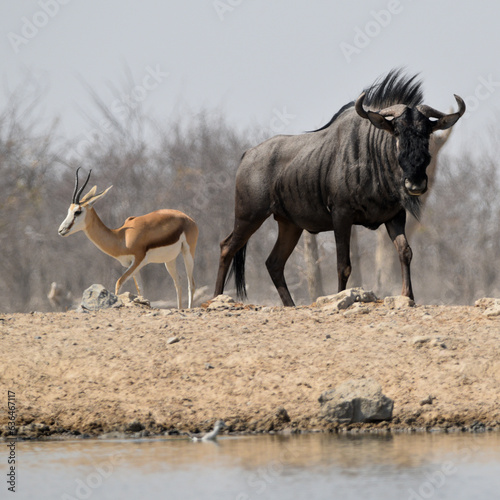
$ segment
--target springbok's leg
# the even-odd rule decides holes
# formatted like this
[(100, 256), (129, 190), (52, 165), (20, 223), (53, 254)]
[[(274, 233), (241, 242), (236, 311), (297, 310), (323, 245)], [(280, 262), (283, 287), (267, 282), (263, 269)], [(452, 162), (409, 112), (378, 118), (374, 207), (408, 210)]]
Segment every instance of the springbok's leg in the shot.
[(405, 210), (401, 210), (396, 216), (396, 217), (386, 223), (385, 224), (390, 237), (397, 249), (401, 265), (403, 285), (402, 291), (402, 295), (406, 296), (413, 300), (414, 298), (411, 281), (410, 270), (410, 265), (412, 257), (412, 251), (406, 239), (405, 230), (406, 214)]
[(293, 306), (295, 305), (287, 286), (284, 275), (284, 269), (286, 262), (294, 249), (302, 233), (302, 229), (295, 225), (287, 221), (282, 221), (278, 220), (279, 231), (277, 240), (266, 262), (266, 266), (273, 282), (277, 289), (284, 306)]
[(195, 284), (193, 275), (194, 265), (194, 260), (189, 247), (188, 243), (183, 243), (181, 250), (182, 252), (188, 283), (188, 308), (192, 308), (194, 292), (195, 292)]
[(133, 277), (137, 292), (140, 297), (142, 295), (139, 284), (135, 275)]
[(214, 297), (223, 293), (227, 274), (232, 261), (236, 253), (244, 246), (255, 231), (260, 227), (267, 217), (267, 215), (249, 221), (236, 218), (233, 232), (220, 243), (221, 252), (220, 255), (219, 266), (214, 295)]
[(334, 231), (336, 243), (337, 264), (338, 284), (338, 292), (345, 290), (347, 285), (348, 280), (351, 273), (350, 248), (351, 228), (352, 228), (351, 224), (343, 223), (336, 225), (334, 223)]
[(182, 309), (182, 288), (178, 276), (176, 264), (176, 259), (165, 263), (166, 268), (168, 272), (173, 279), (177, 295), (177, 305), (178, 309)]
[(125, 272), (118, 280), (115, 287), (115, 294), (118, 295), (118, 293), (123, 284), (132, 276), (133, 276), (136, 271), (142, 266), (144, 259), (144, 255), (140, 256), (136, 255), (132, 263)]

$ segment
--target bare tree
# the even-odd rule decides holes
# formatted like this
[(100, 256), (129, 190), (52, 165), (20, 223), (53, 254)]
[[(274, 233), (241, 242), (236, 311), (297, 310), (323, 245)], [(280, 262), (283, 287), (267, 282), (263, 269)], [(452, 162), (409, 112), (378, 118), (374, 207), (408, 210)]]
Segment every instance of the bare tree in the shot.
[(55, 124), (44, 130), (39, 124), (39, 105), (42, 92), (29, 74), (23, 85), (9, 94), (7, 106), (0, 113), (0, 174), (2, 181), (0, 188), (0, 243), (2, 250), (2, 258), (0, 262), (0, 292), (5, 310), (24, 310), (47, 303), (46, 293), (39, 293), (41, 284), (46, 287), (45, 265), (50, 257), (45, 247), (47, 240), (43, 225), (47, 217), (44, 211), (48, 196), (46, 188), (50, 181), (55, 158), (53, 150), (55, 142)]
[[(76, 166), (92, 170), (97, 184), (116, 186), (99, 212), (103, 220), (112, 227), (119, 227), (129, 215), (141, 215), (160, 208), (176, 208), (193, 217), (200, 229), (195, 268), (197, 287), (212, 290), (217, 269), (219, 242), (231, 228), (236, 167), (244, 150), (263, 138), (250, 130), (236, 131), (220, 112), (210, 111), (188, 114), (159, 126), (138, 103), (127, 117), (112, 115), (111, 104), (120, 92), (105, 100), (93, 93), (96, 102), (87, 108), (88, 128), (78, 141), (69, 141), (57, 136), (57, 122), (47, 126), (39, 106), (42, 93), (33, 81), (11, 93), (9, 102), (0, 112), (0, 244), (3, 252), (0, 261), (0, 311), (21, 312), (32, 310), (54, 310), (48, 297), (53, 282), (76, 302), (84, 290), (94, 282), (111, 288), (124, 269), (111, 258), (101, 254), (83, 235), (63, 240), (57, 233), (58, 225), (66, 213), (73, 189)], [(491, 141), (490, 147), (481, 155), (469, 153), (453, 159), (437, 154), (443, 144), (437, 144), (433, 159), (439, 161), (423, 213), (422, 224), (408, 223), (414, 249), (415, 286), (419, 288), (419, 301), (428, 303), (467, 304), (484, 295), (500, 295), (500, 272), (495, 264), (500, 256), (500, 177), (498, 165), (498, 142)], [(333, 261), (327, 268), (323, 262), (333, 253), (334, 243), (329, 236), (315, 238), (311, 235), (305, 251), (295, 253), (287, 264), (287, 277), (301, 303), (309, 303), (318, 296), (337, 288)], [(247, 262), (250, 301), (277, 304), (276, 294), (264, 264), (276, 238), (276, 229), (272, 222), (261, 225)], [(175, 303), (175, 289), (162, 269), (151, 265), (141, 271), (145, 294), (151, 300), (167, 299)], [(366, 280), (374, 279), (376, 232), (362, 230), (357, 232), (360, 266), (353, 263), (353, 269), (361, 268)], [(392, 276), (388, 262), (397, 256), (386, 234), (382, 231), (380, 237), (388, 246), (383, 262), (389, 285), (393, 279), (399, 290), (399, 270)], [(307, 275), (317, 277), (307, 286)], [(108, 119), (105, 130), (97, 125)], [(321, 265), (325, 273), (317, 274)]]
[(304, 258), (306, 266), (306, 270), (308, 290), (311, 301), (313, 301), (320, 296), (324, 295), (319, 258), (319, 253), (317, 240), (315, 235), (305, 232), (303, 236), (304, 242)]

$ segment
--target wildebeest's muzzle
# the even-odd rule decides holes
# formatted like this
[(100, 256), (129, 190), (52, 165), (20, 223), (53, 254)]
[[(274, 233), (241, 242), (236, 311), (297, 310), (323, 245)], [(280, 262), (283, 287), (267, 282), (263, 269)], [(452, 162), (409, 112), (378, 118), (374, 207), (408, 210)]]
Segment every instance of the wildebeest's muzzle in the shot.
[(404, 183), (405, 188), (410, 195), (415, 196), (419, 196), (423, 194), (427, 191), (428, 183), (428, 179), (426, 174), (423, 179), (416, 181), (408, 179), (410, 178), (405, 178)]

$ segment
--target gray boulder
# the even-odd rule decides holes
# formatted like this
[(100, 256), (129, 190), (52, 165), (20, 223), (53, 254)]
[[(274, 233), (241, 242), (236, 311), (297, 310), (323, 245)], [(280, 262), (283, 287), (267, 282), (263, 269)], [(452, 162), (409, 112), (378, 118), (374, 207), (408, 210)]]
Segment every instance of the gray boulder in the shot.
[(123, 304), (119, 298), (114, 294), (108, 291), (103, 285), (98, 284), (94, 284), (85, 290), (82, 297), (81, 306), (84, 309), (95, 311), (96, 310), (122, 306)]
[(392, 420), (393, 404), (393, 400), (383, 394), (381, 386), (372, 379), (361, 379), (359, 380), (350, 380), (343, 383), (331, 390), (323, 392), (319, 399), (321, 405), (319, 417), (333, 423), (343, 423), (374, 422), (388, 420)]

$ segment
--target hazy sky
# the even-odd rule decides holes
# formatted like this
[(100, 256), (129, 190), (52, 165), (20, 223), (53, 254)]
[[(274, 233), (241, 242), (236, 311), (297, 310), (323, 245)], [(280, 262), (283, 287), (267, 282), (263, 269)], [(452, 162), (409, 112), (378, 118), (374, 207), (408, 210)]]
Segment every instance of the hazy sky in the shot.
[[(80, 108), (94, 112), (82, 79), (96, 90), (105, 103), (117, 108), (140, 101), (151, 114), (165, 124), (182, 114), (192, 114), (202, 109), (220, 109), (236, 127), (260, 126), (272, 135), (279, 132), (296, 133), (322, 126), (345, 103), (357, 97), (364, 86), (395, 66), (406, 66), (410, 73), (421, 72), (427, 104), (444, 111), (456, 105), (453, 94), (460, 94), (471, 110), (457, 125), (452, 144), (454, 149), (500, 124), (500, 1), (433, 0), (379, 0), (365, 1), (343, 0), (182, 0), (3, 0), (0, 21), (0, 53), (1, 69), (0, 108), (4, 106), (8, 91), (21, 83), (28, 71), (47, 90), (43, 100), (43, 117), (48, 121), (57, 116), (61, 118), (60, 133), (66, 137), (77, 137), (89, 128)], [(133, 93), (116, 102), (109, 87), (122, 87), (126, 79), (126, 67), (131, 70), (136, 86)]]

